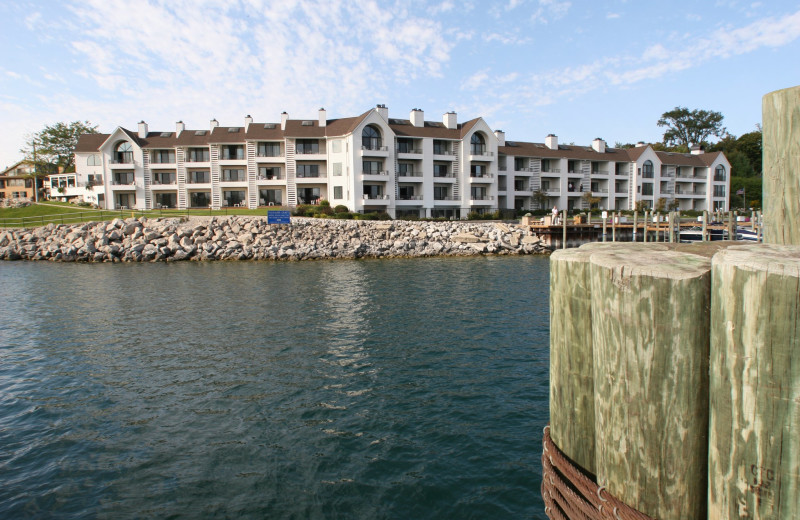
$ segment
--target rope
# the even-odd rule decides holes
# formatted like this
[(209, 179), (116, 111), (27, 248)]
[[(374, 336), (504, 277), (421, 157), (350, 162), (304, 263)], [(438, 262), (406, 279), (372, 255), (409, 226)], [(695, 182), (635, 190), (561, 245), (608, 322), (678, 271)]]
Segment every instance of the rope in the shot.
[(549, 426), (544, 428), (542, 464), (543, 469), (541, 493), (545, 504), (545, 512), (550, 520), (653, 520), (652, 518), (630, 507), (609, 493), (604, 486), (600, 486), (567, 458), (553, 442), (549, 433)]

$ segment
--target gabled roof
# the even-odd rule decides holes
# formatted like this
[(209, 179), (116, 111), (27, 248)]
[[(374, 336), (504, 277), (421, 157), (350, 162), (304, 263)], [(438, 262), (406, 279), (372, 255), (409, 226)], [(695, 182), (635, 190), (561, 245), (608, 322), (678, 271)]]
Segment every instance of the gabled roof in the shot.
[(215, 144), (244, 144), (246, 137), (246, 133), (243, 127), (225, 127), (219, 126), (214, 128), (209, 137), (207, 142)]
[(389, 118), (389, 125), (390, 127), (398, 137), (423, 137), (442, 139), (461, 139), (460, 129), (462, 125), (458, 125), (456, 129), (447, 129), (444, 124), (438, 122), (424, 121), (424, 126), (420, 127), (415, 127), (410, 120)]
[(141, 140), (141, 144), (142, 148), (152, 149), (157, 148), (174, 148), (176, 145), (176, 132), (148, 132), (145, 139)]
[(695, 155), (687, 153), (656, 151), (656, 154), (661, 162), (666, 165), (682, 166), (705, 167), (709, 166), (716, 158), (720, 152), (716, 152), (708, 154), (701, 154)]
[(358, 126), (373, 110), (369, 110), (358, 116), (329, 120), (326, 123), (326, 136), (343, 136), (352, 133)]
[(284, 136), (284, 133), (281, 129), (280, 123), (251, 123), (248, 127), (245, 136), (247, 140), (283, 140)]
[(175, 138), (175, 146), (207, 146), (210, 134), (211, 134), (210, 130), (195, 130), (185, 129)]
[(82, 134), (79, 136), (75, 150), (76, 153), (93, 153), (98, 151), (100, 147), (110, 136), (110, 134), (105, 134), (95, 133), (93, 134)]

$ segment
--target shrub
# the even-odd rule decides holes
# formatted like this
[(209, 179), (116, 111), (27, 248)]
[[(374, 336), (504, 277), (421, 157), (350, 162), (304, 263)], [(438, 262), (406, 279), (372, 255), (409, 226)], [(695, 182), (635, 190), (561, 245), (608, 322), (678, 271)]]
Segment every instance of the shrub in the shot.
[(333, 218), (338, 219), (353, 219), (353, 215), (349, 212), (338, 212), (334, 213)]
[(336, 214), (343, 213), (347, 213), (349, 212), (349, 208), (347, 206), (343, 205), (338, 205), (334, 207), (334, 211)]
[(329, 201), (325, 199), (321, 199), (319, 202), (319, 206), (324, 207), (330, 207), (330, 203)]

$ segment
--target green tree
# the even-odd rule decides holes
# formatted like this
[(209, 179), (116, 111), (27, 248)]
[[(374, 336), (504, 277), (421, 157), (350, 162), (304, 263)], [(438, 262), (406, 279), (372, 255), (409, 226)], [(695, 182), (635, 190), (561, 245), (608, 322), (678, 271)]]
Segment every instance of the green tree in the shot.
[(723, 115), (719, 112), (703, 110), (690, 110), (684, 107), (677, 107), (663, 114), (656, 124), (667, 128), (663, 136), (663, 143), (668, 146), (684, 145), (688, 147), (692, 145), (707, 145), (710, 137), (723, 138), (726, 134), (726, 130), (722, 125)]
[(667, 206), (667, 199), (663, 197), (662, 197), (658, 199), (657, 200), (654, 207), (654, 208), (656, 212), (663, 212), (666, 210)]
[(747, 157), (756, 175), (761, 175), (762, 170), (763, 138), (760, 127), (758, 130), (744, 134), (737, 139), (736, 144), (737, 149)]
[(532, 197), (533, 202), (535, 203), (538, 209), (546, 209), (548, 205), (549, 199), (548, 195), (541, 190), (536, 190), (538, 191), (533, 192)]
[(46, 126), (43, 130), (30, 135), (25, 147), (20, 150), (26, 160), (33, 161), (45, 171), (53, 170), (62, 166), (65, 172), (74, 171), (74, 152), (78, 139), (81, 134), (97, 133), (96, 127), (87, 121), (75, 121), (70, 123), (59, 122), (53, 125)]

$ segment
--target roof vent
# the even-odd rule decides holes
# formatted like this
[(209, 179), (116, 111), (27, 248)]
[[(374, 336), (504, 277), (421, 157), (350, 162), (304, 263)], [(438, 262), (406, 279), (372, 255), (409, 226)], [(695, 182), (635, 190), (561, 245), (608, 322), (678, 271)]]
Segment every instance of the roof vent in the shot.
[(207, 132), (204, 130), (197, 130), (199, 131), (195, 131), (194, 135), (197, 136), (205, 136)]
[(227, 129), (228, 133), (238, 133), (240, 129), (239, 127), (230, 127)]

